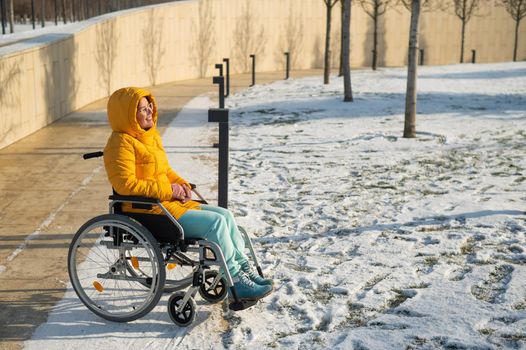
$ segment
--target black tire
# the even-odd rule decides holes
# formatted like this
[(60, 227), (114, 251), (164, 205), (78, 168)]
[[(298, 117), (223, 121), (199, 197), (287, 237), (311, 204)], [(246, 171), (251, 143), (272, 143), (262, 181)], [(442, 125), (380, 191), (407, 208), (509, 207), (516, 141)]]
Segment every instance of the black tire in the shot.
[(195, 301), (190, 297), (187, 302), (182, 311), (183, 312), (178, 312), (177, 310), (182, 303), (186, 293), (181, 291), (175, 293), (169, 298), (167, 306), (170, 317), (175, 324), (181, 327), (186, 327), (193, 323), (196, 317), (196, 309), (197, 309)]
[[(68, 273), (74, 289), (82, 303), (94, 313), (105, 319), (116, 322), (129, 322), (142, 317), (149, 313), (157, 304), (162, 295), (162, 288), (165, 282), (165, 270), (161, 251), (155, 238), (141, 225), (134, 220), (126, 216), (115, 214), (106, 214), (95, 217), (84, 224), (78, 231), (71, 242), (68, 255)], [(156, 276), (149, 281), (149, 286), (144, 286), (146, 280), (142, 280), (128, 273), (125, 251), (145, 257), (141, 260), (141, 268), (153, 271), (150, 275)]]
[(199, 293), (202, 298), (211, 303), (217, 303), (223, 301), (227, 296), (227, 292), (226, 281), (222, 276), (214, 286), (214, 282), (219, 273), (214, 270), (210, 270), (205, 272), (204, 280), (199, 289)]

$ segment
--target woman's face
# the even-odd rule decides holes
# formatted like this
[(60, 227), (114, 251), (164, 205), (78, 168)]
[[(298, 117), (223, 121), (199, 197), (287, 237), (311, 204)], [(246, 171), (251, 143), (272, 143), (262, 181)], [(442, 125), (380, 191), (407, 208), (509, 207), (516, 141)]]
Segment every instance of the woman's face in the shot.
[(148, 102), (148, 100), (144, 97), (142, 97), (139, 102), (137, 109), (136, 118), (138, 122), (142, 129), (147, 130), (154, 126), (153, 115), (153, 103)]

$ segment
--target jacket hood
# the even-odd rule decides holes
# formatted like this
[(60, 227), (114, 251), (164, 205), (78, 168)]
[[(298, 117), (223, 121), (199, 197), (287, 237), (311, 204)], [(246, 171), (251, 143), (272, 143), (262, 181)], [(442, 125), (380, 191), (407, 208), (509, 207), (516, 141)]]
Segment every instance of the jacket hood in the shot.
[[(150, 134), (156, 128), (158, 112), (155, 100), (151, 93), (145, 89), (134, 87), (126, 87), (116, 91), (111, 95), (107, 105), (108, 120), (114, 132), (125, 133), (137, 138), (138, 137), (145, 134)], [(142, 97), (146, 97), (153, 105), (153, 114), (152, 116), (154, 125), (151, 129), (147, 130), (142, 129), (136, 119), (137, 108), (140, 100)]]

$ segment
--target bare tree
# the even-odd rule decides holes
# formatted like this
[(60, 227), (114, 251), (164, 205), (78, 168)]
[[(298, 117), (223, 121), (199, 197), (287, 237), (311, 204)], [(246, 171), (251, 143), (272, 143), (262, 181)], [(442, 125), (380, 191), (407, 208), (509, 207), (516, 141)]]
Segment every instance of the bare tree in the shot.
[[(339, 74), (338, 76), (340, 77), (344, 75), (343, 68), (344, 64), (343, 49), (344, 44), (343, 27), (342, 28), (342, 32), (340, 36), (340, 59)], [(341, 6), (340, 5), (341, 11), (341, 19), (342, 27), (344, 22), (345, 6), (345, 0), (341, 0), (340, 2)]]
[(518, 39), (520, 21), (526, 16), (526, 0), (498, 0), (498, 3), (502, 6), (504, 6), (506, 10), (511, 16), (516, 23), (515, 28), (515, 36), (513, 56), (513, 61), (517, 61)]
[(342, 24), (342, 54), (343, 62), (344, 98), (345, 102), (353, 102), (351, 81), (350, 62), (350, 35), (351, 13), (351, 0), (342, 0), (344, 8), (344, 14)]
[(9, 14), (8, 12), (10, 28), (10, 33), (14, 33), (14, 9), (13, 0), (9, 0)]
[(324, 71), (324, 84), (329, 84), (330, 68), (330, 48), (331, 26), (331, 21), (332, 21), (331, 17), (332, 9), (339, 0), (323, 0), (326, 6), (326, 33), (325, 48)]
[(428, 6), (432, 0), (400, 0), (403, 5), (409, 10), (411, 11), (411, 17), (409, 37), (408, 62), (408, 71), (406, 95), (404, 132), (402, 137), (407, 138), (412, 138), (416, 137), (416, 115), (417, 93), (416, 87), (417, 79), (417, 57), (418, 47), (419, 25), (419, 20), (422, 6)]
[(376, 70), (377, 66), (378, 46), (378, 26), (379, 18), (386, 12), (389, 7), (395, 5), (395, 0), (357, 0), (360, 5), (366, 13), (367, 15), (371, 17), (374, 23), (373, 42), (373, 52), (372, 69)]
[(41, 20), (41, 26), (44, 27), (45, 27), (45, 1), (43, 0), (41, 0), (41, 10), (40, 14)]
[(68, 23), (67, 22), (66, 9), (66, 0), (61, 0), (61, 11), (63, 19), (64, 24)]
[(460, 63), (464, 62), (465, 32), (467, 24), (471, 19), (472, 17), (476, 15), (482, 4), (487, 3), (487, 0), (451, 0), (453, 8), (454, 14), (460, 19), (462, 23), (461, 28), (461, 36), (460, 59)]

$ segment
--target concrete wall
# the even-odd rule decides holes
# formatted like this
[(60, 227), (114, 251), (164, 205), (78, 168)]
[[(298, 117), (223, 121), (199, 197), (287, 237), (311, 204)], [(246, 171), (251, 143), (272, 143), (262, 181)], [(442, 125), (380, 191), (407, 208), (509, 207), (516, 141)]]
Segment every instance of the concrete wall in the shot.
[[(59, 34), (46, 34), (16, 45), (0, 47), (0, 149), (69, 113), (108, 95), (117, 88), (130, 85), (146, 86), (213, 75), (216, 70), (212, 66), (230, 56), (233, 73), (247, 72), (249, 68), (249, 54), (257, 53), (257, 71), (284, 70), (284, 51), (292, 51), (292, 69), (322, 68), (325, 28), (325, 10), (322, 0), (301, 0), (301, 7), (296, 0), (193, 0), (178, 2), (105, 15), (71, 27)], [(477, 49), (477, 62), (508, 61), (512, 59), (514, 23), (504, 9), (488, 5), (483, 11), (484, 17), (476, 17), (468, 24), (466, 36), (466, 58), (471, 60), (471, 49)], [(450, 13), (436, 12), (423, 13), (421, 23), (421, 48), (425, 49), (425, 63), (433, 65), (459, 63), (460, 21)], [(403, 8), (391, 9), (380, 19), (379, 46), (379, 66), (404, 66), (406, 61), (409, 23), (409, 12)], [(372, 45), (372, 21), (359, 6), (353, 6), (351, 30), (352, 66), (370, 66)], [(338, 4), (333, 10), (333, 67), (338, 67), (340, 8)], [(521, 24), (518, 59), (526, 60), (526, 25)]]

